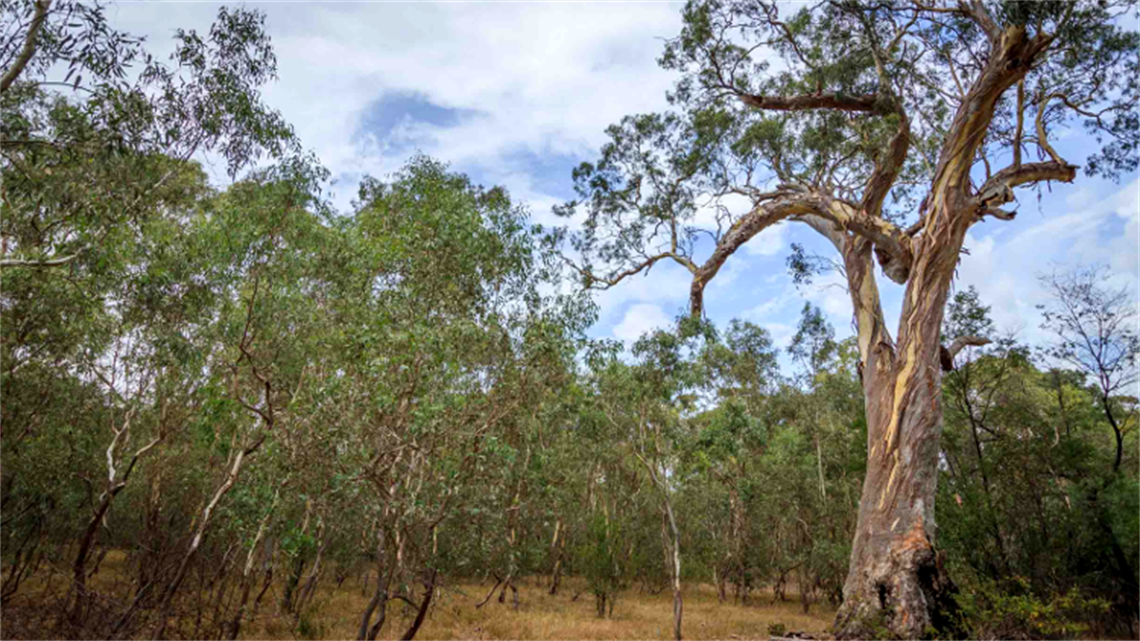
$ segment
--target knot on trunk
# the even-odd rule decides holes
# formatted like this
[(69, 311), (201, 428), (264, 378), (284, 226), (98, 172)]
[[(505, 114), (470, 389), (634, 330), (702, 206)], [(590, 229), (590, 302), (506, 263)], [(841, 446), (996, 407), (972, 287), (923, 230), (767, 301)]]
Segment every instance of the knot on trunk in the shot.
[(876, 258), (887, 277), (894, 282), (900, 284), (905, 284), (909, 277), (910, 268), (908, 264), (889, 253), (877, 247), (874, 250)]

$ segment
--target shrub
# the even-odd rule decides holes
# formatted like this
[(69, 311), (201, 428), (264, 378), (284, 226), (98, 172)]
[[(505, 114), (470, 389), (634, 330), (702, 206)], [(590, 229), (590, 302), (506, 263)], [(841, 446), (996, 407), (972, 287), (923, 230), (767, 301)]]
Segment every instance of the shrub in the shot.
[(1056, 639), (1075, 638), (1088, 630), (1087, 622), (1108, 612), (1110, 604), (1102, 599), (1085, 597), (1076, 587), (1065, 593), (1043, 598), (1028, 592), (1029, 583), (1024, 578), (1016, 577), (1003, 582), (985, 581), (969, 590), (963, 590), (958, 596), (963, 626), (973, 639)]

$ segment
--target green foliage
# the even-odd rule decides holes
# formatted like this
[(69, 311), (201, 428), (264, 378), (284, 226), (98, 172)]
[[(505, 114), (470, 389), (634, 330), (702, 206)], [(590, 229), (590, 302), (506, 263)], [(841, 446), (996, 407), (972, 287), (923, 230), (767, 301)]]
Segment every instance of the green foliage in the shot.
[[(5, 604), (43, 561), (75, 563), (76, 543), (91, 531), (93, 551), (122, 550), (135, 594), (98, 601), (140, 605), (115, 616), (160, 621), (161, 598), (182, 599), (174, 613), (194, 607), (168, 575), (182, 564), (195, 584), (244, 582), (284, 567), (299, 637), (325, 636), (302, 602), (309, 579), (383, 571), (400, 597), (424, 581), (424, 572), (519, 579), (547, 572), (582, 575), (603, 606), (632, 585), (658, 591), (670, 583), (678, 548), (683, 581), (716, 579), (726, 599), (798, 584), (805, 604), (841, 600), (866, 464), (867, 427), (858, 346), (839, 339), (820, 310), (807, 304), (790, 345), (776, 345), (764, 327), (736, 319), (723, 327), (686, 315), (676, 327), (642, 336), (632, 347), (584, 336), (597, 313), (588, 295), (566, 292), (558, 246), (568, 232), (531, 227), (527, 211), (502, 188), (479, 186), (439, 161), (419, 156), (384, 181), (365, 177), (351, 211), (335, 213), (323, 194), (328, 175), (258, 93), (276, 70), (260, 13), (222, 9), (208, 34), (178, 31), (170, 66), (150, 59), (139, 40), (110, 30), (99, 4), (57, 2), (45, 23), (36, 57), (2, 96), (5, 264), (0, 275), (0, 403)], [(938, 501), (939, 541), (964, 589), (965, 623), (977, 637), (1067, 637), (1133, 616), (1127, 596), (1140, 578), (1135, 379), (1136, 338), (1123, 294), (1106, 291), (1095, 277), (1056, 281), (1045, 325), (1059, 336), (1051, 351), (1035, 351), (1010, 339), (962, 353), (962, 366), (943, 378), (944, 425)], [(738, 107), (713, 91), (868, 93), (883, 90), (871, 48), (901, 8), (827, 2), (779, 20), (777, 6), (707, 1), (686, 6), (684, 30), (661, 60), (686, 74), (672, 96), (684, 114), (630, 116), (613, 127), (598, 162), (581, 165), (574, 178), (586, 221), (571, 243), (592, 261), (576, 274), (592, 286), (606, 283), (654, 251), (689, 268), (707, 224), (705, 197), (732, 191), (724, 177), (773, 177), (855, 192), (898, 123), (892, 100), (924, 114), (911, 145), (929, 156), (954, 110), (942, 62), (915, 63), (898, 49), (886, 50), (885, 71), (901, 89), (864, 116), (800, 112), (764, 116)], [(1123, 75), (1135, 38), (1113, 25), (1079, 24), (1116, 16), (1113, 5), (1002, 5), (991, 6), (1002, 21), (1058, 30), (1058, 50), (1033, 71), (1033, 91), (1065, 90), (1074, 99), (1116, 105), (1135, 90)], [(984, 37), (975, 24), (953, 15), (908, 35), (957, 60), (969, 58)], [(971, 288), (953, 297), (942, 332), (947, 338), (994, 333), (988, 307)], [(1127, 168), (1133, 126), (1122, 107), (1089, 126), (1112, 137), (1097, 172)], [(194, 153), (221, 153), (234, 181), (224, 188), (210, 184)], [(926, 160), (912, 156), (901, 170), (910, 184), (926, 175)], [(729, 234), (739, 217), (714, 204), (718, 234)], [(1003, 103), (989, 145), (1003, 145), (1010, 105)], [(769, 38), (780, 69), (743, 44)], [(59, 636), (155, 636), (89, 627)], [(796, 249), (789, 264), (803, 275), (821, 266)], [(27, 23), (33, 5), (7, 2), (4, 13)], [(721, 87), (709, 53), (738, 73)], [(1050, 129), (1068, 118), (1037, 98)], [(777, 350), (787, 349), (796, 371), (780, 372)], [(170, 636), (225, 636), (221, 627)], [(60, 72), (71, 93), (51, 88)], [(244, 171), (264, 153), (270, 164)], [(17, 39), (0, 43), (6, 60)]]
[(1039, 598), (1028, 591), (1029, 582), (1019, 576), (1002, 581), (988, 580), (958, 593), (961, 619), (971, 638), (982, 639), (1068, 639), (1080, 637), (1089, 631), (1087, 621), (1094, 620), (1108, 612), (1110, 603), (1105, 600), (1085, 596), (1075, 589), (1045, 598)]
[(588, 529), (585, 534), (579, 559), (578, 568), (585, 576), (591, 591), (598, 597), (603, 597), (612, 602), (620, 591), (625, 589), (626, 572), (621, 563), (620, 541), (622, 540), (620, 525), (609, 521), (605, 516), (599, 514), (589, 521)]

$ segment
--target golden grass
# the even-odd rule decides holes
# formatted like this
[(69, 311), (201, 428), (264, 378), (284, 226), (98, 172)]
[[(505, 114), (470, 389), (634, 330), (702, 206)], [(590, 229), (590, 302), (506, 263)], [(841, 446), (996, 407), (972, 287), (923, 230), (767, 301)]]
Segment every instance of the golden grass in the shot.
[[(491, 587), (491, 583), (443, 581), (416, 639), (538, 639), (672, 639), (672, 595), (667, 589), (654, 596), (634, 588), (619, 595), (611, 618), (597, 619), (592, 594), (585, 590), (575, 602), (571, 597), (586, 585), (582, 579), (566, 578), (558, 595), (549, 596), (547, 579), (534, 577), (520, 582), (520, 610), (512, 609), (510, 591), (504, 604), (498, 603), (497, 594), (480, 609), (475, 607)], [(810, 614), (804, 615), (797, 595), (789, 591), (789, 601), (773, 603), (770, 591), (755, 592), (749, 606), (719, 603), (712, 585), (685, 585), (683, 632), (685, 639), (769, 639), (768, 624), (781, 623), (788, 629), (820, 635), (832, 621), (835, 611), (826, 604), (813, 604)], [(279, 614), (277, 603), (283, 586), (277, 580), (266, 595), (256, 618), (243, 623), (241, 639), (355, 639), (363, 611), (371, 595), (363, 595), (358, 579), (348, 579), (339, 588), (326, 576), (303, 615), (303, 627), (290, 615)], [(111, 551), (88, 587), (108, 597), (130, 591), (123, 552)], [(402, 601), (391, 601), (388, 606), (388, 616), (379, 638), (396, 640), (403, 635), (416, 613)], [(21, 595), (34, 601), (45, 586), (41, 576), (34, 576), (21, 589)], [(54, 580), (57, 588), (65, 577), (58, 574)]]
[[(672, 596), (667, 590), (655, 596), (632, 589), (620, 595), (611, 618), (597, 619), (592, 596), (584, 592), (576, 602), (571, 599), (582, 584), (570, 579), (554, 597), (536, 580), (520, 585), (520, 610), (513, 610), (509, 592), (505, 605), (494, 598), (480, 609), (474, 607), (491, 587), (473, 582), (446, 585), (438, 592), (427, 619), (415, 638), (426, 639), (672, 639)], [(712, 585), (690, 585), (685, 587), (683, 633), (686, 639), (769, 639), (768, 624), (783, 623), (787, 629), (821, 634), (831, 623), (835, 610), (818, 604), (812, 606), (810, 614), (804, 615), (799, 600), (773, 604), (769, 593), (756, 594), (749, 606), (719, 603)], [(340, 588), (330, 585), (317, 595), (305, 614), (312, 638), (333, 639), (354, 639), (367, 598), (361, 594), (360, 585), (347, 582)], [(242, 636), (246, 638), (294, 639), (297, 632), (291, 618), (261, 617), (247, 624)], [(415, 615), (403, 602), (392, 602), (381, 639), (397, 639), (402, 635)]]

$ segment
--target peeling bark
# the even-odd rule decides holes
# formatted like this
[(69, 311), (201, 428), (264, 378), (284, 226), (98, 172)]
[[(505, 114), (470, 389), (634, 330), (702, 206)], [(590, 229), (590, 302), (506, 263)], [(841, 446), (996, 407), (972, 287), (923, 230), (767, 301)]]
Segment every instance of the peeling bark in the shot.
[[(934, 177), (923, 235), (915, 240), (915, 260), (905, 294), (897, 348), (875, 322), (865, 331), (863, 320), (872, 316), (859, 308), (866, 303), (858, 293), (870, 279), (866, 263), (845, 255), (859, 326), (860, 351), (864, 361), (864, 386), (868, 432), (868, 462), (843, 604), (836, 618), (835, 629), (838, 638), (868, 638), (884, 628), (903, 639), (925, 637), (931, 628), (944, 631), (952, 626), (954, 586), (944, 569), (937, 551), (934, 512), (942, 422), (941, 395), (942, 361), (940, 331), (946, 300), (966, 231), (977, 218), (978, 202), (971, 198), (969, 174), (976, 152), (992, 120), (997, 99), (1025, 75), (1035, 55), (1049, 42), (1047, 37), (1028, 38), (1023, 27), (1009, 27), (1000, 33), (989, 61), (962, 104), (948, 133)], [(853, 248), (848, 254), (866, 253)], [(1023, 174), (1026, 165), (1012, 173)]]

